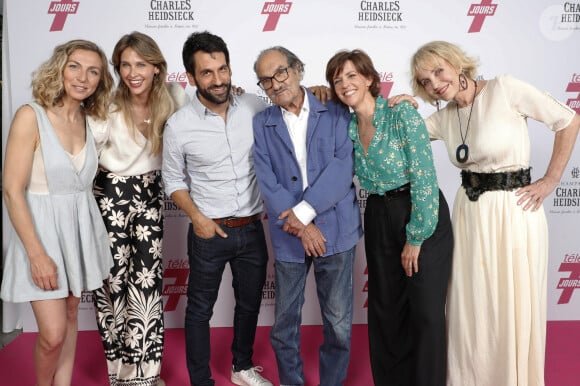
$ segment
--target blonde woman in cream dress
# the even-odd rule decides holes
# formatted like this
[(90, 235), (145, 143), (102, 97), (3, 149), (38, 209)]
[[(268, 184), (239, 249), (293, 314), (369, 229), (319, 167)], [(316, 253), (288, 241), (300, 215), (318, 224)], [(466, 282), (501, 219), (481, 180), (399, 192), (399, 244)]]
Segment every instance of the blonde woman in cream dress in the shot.
[[(556, 187), (573, 150), (580, 124), (580, 117), (564, 104), (526, 83), (507, 75), (488, 80), (476, 80), (476, 62), (455, 45), (436, 40), (423, 46), (414, 55), (411, 63), (413, 92), (428, 102), (447, 101), (447, 106), (425, 119), (431, 138), (444, 140), (452, 163), (461, 169), (462, 183), (455, 199), (453, 214), (455, 241), (453, 263), (447, 307), (448, 331), (448, 386), (544, 386), (544, 371), (546, 316), (546, 291), (548, 248), (548, 228), (542, 202)], [(530, 171), (530, 142), (527, 122), (529, 118), (542, 122), (555, 133), (552, 156), (544, 174), (532, 179)]]

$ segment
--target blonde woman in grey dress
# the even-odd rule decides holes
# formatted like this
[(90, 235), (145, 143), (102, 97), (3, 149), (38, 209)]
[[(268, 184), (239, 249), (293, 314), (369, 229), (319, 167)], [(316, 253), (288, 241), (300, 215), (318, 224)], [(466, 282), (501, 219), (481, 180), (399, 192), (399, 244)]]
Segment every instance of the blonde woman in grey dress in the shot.
[(93, 137), (86, 123), (86, 117), (104, 118), (107, 112), (112, 81), (105, 55), (99, 47), (90, 41), (74, 40), (56, 47), (50, 59), (34, 73), (32, 83), (34, 101), (18, 109), (12, 122), (7, 142), (4, 175), (4, 198), (14, 231), (10, 234), (5, 258), (1, 296), (6, 302), (31, 302), (39, 333), (34, 350), (36, 386), (63, 386), (71, 384), (78, 326), (77, 315), (81, 292), (101, 287), (112, 264), (107, 233), (92, 192), (92, 184), (97, 168), (97, 155)]

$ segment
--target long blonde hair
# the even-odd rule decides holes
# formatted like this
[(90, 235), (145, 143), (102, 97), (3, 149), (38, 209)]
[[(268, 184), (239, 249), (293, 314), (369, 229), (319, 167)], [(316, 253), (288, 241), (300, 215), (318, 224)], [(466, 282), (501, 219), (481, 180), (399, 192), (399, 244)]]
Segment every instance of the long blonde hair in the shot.
[(98, 54), (101, 60), (102, 66), (101, 78), (95, 92), (83, 101), (83, 109), (86, 114), (92, 117), (100, 119), (105, 119), (107, 115), (109, 108), (113, 79), (108, 69), (107, 59), (103, 51), (95, 43), (85, 40), (72, 40), (63, 44), (56, 46), (51, 57), (38, 68), (33, 74), (31, 83), (33, 96), (36, 102), (45, 108), (55, 106), (60, 104), (65, 93), (63, 75), (65, 66), (71, 54), (77, 50), (85, 50), (94, 52)]
[(434, 66), (442, 61), (446, 61), (451, 65), (462, 73), (469, 79), (476, 79), (478, 62), (477, 59), (469, 56), (458, 46), (448, 42), (442, 41), (432, 41), (419, 48), (412, 57), (411, 62), (411, 86), (415, 95), (428, 102), (433, 104), (437, 101), (429, 95), (425, 90), (418, 77), (418, 72), (423, 69)]
[(135, 135), (136, 125), (130, 110), (131, 100), (131, 94), (129, 89), (120, 76), (121, 55), (125, 49), (131, 48), (146, 61), (156, 67), (159, 71), (154, 77), (151, 91), (148, 99), (148, 103), (151, 113), (151, 121), (148, 127), (148, 132), (144, 133), (146, 137), (151, 142), (151, 154), (158, 154), (161, 152), (163, 131), (165, 123), (168, 118), (176, 109), (176, 105), (171, 96), (165, 82), (167, 74), (167, 63), (158, 45), (152, 38), (145, 34), (135, 31), (122, 37), (116, 44), (112, 57), (112, 63), (115, 71), (119, 77), (119, 82), (114, 97), (114, 102), (117, 107), (118, 111), (121, 111), (126, 122)]

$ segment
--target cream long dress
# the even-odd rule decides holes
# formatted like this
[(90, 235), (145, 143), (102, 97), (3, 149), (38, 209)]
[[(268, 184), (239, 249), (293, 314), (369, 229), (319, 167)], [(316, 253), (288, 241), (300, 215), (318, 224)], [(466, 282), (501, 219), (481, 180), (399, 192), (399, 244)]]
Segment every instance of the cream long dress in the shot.
[[(522, 210), (513, 191), (496, 191), (483, 193), (476, 202), (468, 200), (463, 187), (459, 187), (455, 200), (452, 219), (455, 238), (452, 272), (447, 303), (448, 333), (448, 386), (529, 386), (544, 385), (544, 366), (546, 319), (546, 289), (548, 246), (548, 233), (546, 217), (543, 208), (535, 212)], [(561, 130), (570, 123), (574, 115), (573, 111), (550, 96), (521, 81), (509, 76), (502, 76), (489, 81), (475, 99), (466, 143), (469, 147), (469, 159), (462, 165), (456, 161), (456, 149), (461, 143), (456, 104), (452, 102), (444, 109), (427, 118), (427, 125), (432, 139), (444, 139), (450, 159), (457, 167), (475, 172), (507, 172), (529, 167), (530, 151), (527, 117), (543, 122), (553, 131)], [(464, 137), (471, 106), (459, 109)], [(545, 169), (541, 166), (532, 172), (532, 182), (542, 176)]]

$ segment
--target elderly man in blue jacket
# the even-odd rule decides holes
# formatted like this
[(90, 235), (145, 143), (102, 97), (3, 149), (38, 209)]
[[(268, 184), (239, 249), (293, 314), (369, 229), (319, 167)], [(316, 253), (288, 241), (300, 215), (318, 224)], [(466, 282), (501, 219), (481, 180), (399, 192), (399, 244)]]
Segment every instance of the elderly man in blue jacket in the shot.
[(349, 361), (353, 300), (353, 261), (355, 257), (355, 247), (362, 234), (359, 209), (353, 179), (354, 172), (353, 145), (347, 134), (350, 115), (344, 108), (332, 102), (321, 104), (301, 83), (305, 64), (285, 47), (272, 47), (261, 52), (254, 66), (259, 85), (275, 104), (254, 117), (254, 164), (260, 190), (268, 212), (271, 242), (275, 251), (276, 299), (275, 322), (271, 331), (271, 342), (276, 355), (281, 385), (303, 385), (305, 381), (300, 353), (300, 327), (306, 277), (311, 266), (314, 267), (318, 298), (322, 313), (324, 341), (320, 349), (320, 386), (343, 385)]

